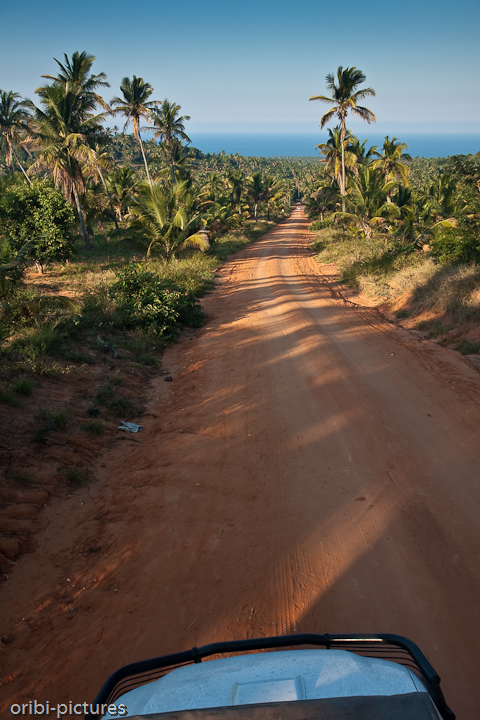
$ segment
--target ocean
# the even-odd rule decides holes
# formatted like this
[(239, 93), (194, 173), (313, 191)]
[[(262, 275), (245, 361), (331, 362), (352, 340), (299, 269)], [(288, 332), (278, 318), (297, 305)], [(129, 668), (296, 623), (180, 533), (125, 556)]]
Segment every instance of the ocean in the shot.
[[(328, 134), (318, 133), (190, 133), (192, 145), (205, 153), (219, 153), (223, 151), (228, 155), (237, 153), (244, 156), (282, 157), (305, 157), (319, 155), (314, 146), (327, 141)], [(444, 157), (460, 154), (474, 154), (480, 151), (480, 133), (461, 133), (455, 134), (439, 133), (435, 134), (391, 133), (390, 140), (394, 134), (399, 140), (408, 144), (408, 152), (414, 157)], [(357, 133), (360, 141), (368, 140), (367, 146), (376, 145), (382, 147), (385, 134), (367, 133)]]

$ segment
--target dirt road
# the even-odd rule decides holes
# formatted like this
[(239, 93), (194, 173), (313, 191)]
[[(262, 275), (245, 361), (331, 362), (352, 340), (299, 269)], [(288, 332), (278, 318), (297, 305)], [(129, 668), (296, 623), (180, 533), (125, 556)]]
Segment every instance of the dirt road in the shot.
[(297, 208), (290, 219), (224, 265), (216, 290), (204, 302), (210, 319), (195, 339), (183, 339), (167, 352), (163, 365), (174, 375), (171, 383), (155, 380), (149, 412), (141, 421), (146, 429), (100, 459), (99, 482), (44, 510), (51, 524), (39, 537), (38, 552), (25, 556), (4, 588), (2, 632), (15, 634), (15, 640), (2, 648), (3, 700), (8, 704), (26, 699), (91, 701), (107, 675), (124, 663), (215, 641), (298, 631), (325, 632), (390, 632), (406, 635), (419, 644), (440, 674), (446, 698), (460, 720), (478, 719), (480, 651), (480, 474), (479, 470), (480, 374), (467, 360), (382, 320), (373, 310), (356, 308), (333, 297), (311, 255), (303, 210)]

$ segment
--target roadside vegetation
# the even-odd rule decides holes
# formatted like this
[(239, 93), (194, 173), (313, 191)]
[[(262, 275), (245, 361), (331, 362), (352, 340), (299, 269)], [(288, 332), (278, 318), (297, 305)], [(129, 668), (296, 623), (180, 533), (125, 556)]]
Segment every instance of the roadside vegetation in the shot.
[[(199, 327), (204, 319), (198, 300), (211, 285), (214, 272), (223, 258), (264, 232), (273, 221), (288, 214), (295, 186), (291, 178), (283, 179), (235, 159), (210, 158), (189, 147), (184, 123), (189, 119), (175, 102), (155, 100), (153, 87), (141, 77), (123, 78), (119, 94), (108, 101), (99, 93), (109, 87), (105, 73), (93, 73), (94, 56), (78, 52), (57, 62), (58, 75), (44, 75), (45, 82), (36, 91), (37, 101), (22, 99), (13, 91), (0, 91), (1, 166), (0, 185), (0, 228), (1, 374), (8, 381), (19, 373), (54, 374), (64, 367), (92, 363), (99, 348), (116, 345), (117, 358), (129, 353), (152, 368), (165, 342), (177, 337), (183, 327)], [(108, 129), (104, 123), (109, 115), (121, 117), (125, 129), (133, 127), (133, 137)], [(153, 140), (144, 142), (142, 134), (153, 132)]]
[(357, 105), (358, 100), (375, 92), (371, 89), (357, 89), (366, 78), (354, 68), (339, 68), (337, 76), (328, 75), (326, 81), (332, 97), (316, 96), (310, 99), (330, 102), (334, 106), (320, 120), (321, 127), (336, 117), (341, 123), (329, 129), (329, 141), (318, 146), (323, 162), (322, 178), (307, 178), (300, 187), (315, 236), (313, 248), (320, 263), (337, 263), (340, 280), (353, 290), (364, 292), (375, 302), (391, 308), (399, 318), (410, 318), (407, 322), (463, 352), (478, 352), (478, 343), (465, 338), (457, 342), (462, 333), (480, 337), (480, 155), (432, 159), (410, 158), (407, 145), (396, 138), (386, 137), (382, 148), (361, 143), (346, 126), (347, 113), (352, 111), (370, 123), (374, 118), (368, 109)]
[[(94, 57), (82, 52), (57, 62), (57, 75), (43, 76), (34, 101), (22, 98), (13, 91), (0, 91), (0, 418), (7, 431), (0, 449), (0, 463), (4, 469), (0, 485), (0, 520), (6, 512), (8, 536), (0, 536), (0, 567), (5, 573), (20, 553), (30, 548), (32, 527), (10, 519), (11, 505), (25, 503), (26, 496), (43, 508), (49, 495), (88, 492), (101, 449), (135, 438), (117, 430), (121, 422), (141, 421), (152, 377), (172, 379), (161, 362), (166, 343), (193, 337), (205, 319), (199, 299), (214, 285), (216, 271), (227, 257), (262, 235), (289, 212), (297, 193), (298, 173), (294, 163), (271, 167), (261, 159), (204, 155), (189, 145), (185, 116), (178, 104), (157, 98), (150, 84), (138, 76), (125, 77), (112, 100), (105, 96), (109, 85), (104, 73), (94, 71)], [(106, 125), (109, 117), (118, 117), (128, 134)]]

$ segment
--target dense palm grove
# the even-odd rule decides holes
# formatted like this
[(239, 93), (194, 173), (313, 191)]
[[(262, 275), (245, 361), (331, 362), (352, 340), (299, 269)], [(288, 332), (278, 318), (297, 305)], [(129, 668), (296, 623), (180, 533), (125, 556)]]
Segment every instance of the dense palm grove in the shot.
[[(21, 301), (26, 268), (34, 262), (40, 271), (56, 262), (66, 263), (83, 249), (92, 252), (103, 242), (104, 255), (123, 254), (107, 295), (83, 303), (81, 312), (85, 318), (94, 305), (103, 305), (100, 325), (141, 327), (158, 334), (167, 334), (190, 318), (200, 321), (195, 298), (205, 285), (172, 269), (174, 264), (198, 255), (221, 257), (217, 243), (231, 232), (252, 237), (252, 226), (265, 230), (258, 221), (276, 221), (289, 215), (291, 203), (302, 198), (319, 238), (317, 244), (355, 246), (355, 256), (370, 257), (368, 248), (374, 248), (374, 265), (382, 270), (406, 257), (424, 253), (438, 263), (479, 261), (480, 165), (477, 156), (432, 160), (412, 159), (404, 142), (387, 136), (381, 149), (360, 142), (346, 126), (349, 113), (371, 124), (376, 116), (359, 102), (375, 94), (373, 88), (360, 88), (366, 77), (356, 68), (342, 68), (325, 78), (330, 95), (316, 95), (309, 99), (330, 105), (320, 120), (320, 128), (330, 123), (327, 142), (318, 145), (319, 158), (259, 158), (220, 154), (206, 155), (191, 146), (187, 131), (188, 117), (174, 101), (155, 99), (154, 88), (141, 77), (123, 78), (118, 94), (108, 101), (103, 97), (109, 85), (105, 73), (93, 73), (94, 56), (78, 52), (57, 62), (58, 75), (44, 75), (34, 103), (11, 91), (0, 91), (0, 291), (2, 302), (2, 338), (14, 338), (19, 328), (48, 320), (58, 327), (59, 315), (77, 312), (67, 297), (35, 296), (31, 302)], [(107, 127), (108, 117), (117, 118), (121, 127)]]
[[(277, 175), (269, 175), (238, 157), (225, 163), (220, 159), (212, 163), (199, 152), (188, 148), (189, 139), (184, 126), (189, 116), (182, 116), (180, 106), (166, 99), (162, 101), (153, 99), (154, 89), (140, 77), (123, 78), (119, 93), (108, 104), (99, 92), (109, 86), (105, 74), (92, 72), (94, 57), (83, 52), (57, 62), (59, 73), (55, 76), (42, 76), (49, 82), (36, 89), (37, 103), (22, 99), (14, 92), (2, 91), (0, 97), (0, 119), (4, 164), (2, 180), (2, 233), (15, 251), (20, 251), (18, 239), (12, 235), (9, 222), (10, 206), (18, 201), (13, 186), (27, 184), (38, 199), (54, 185), (74, 211), (85, 247), (90, 248), (96, 227), (103, 231), (105, 223), (113, 222), (117, 229), (131, 227), (138, 242), (143, 239), (147, 253), (170, 259), (188, 247), (208, 249), (209, 239), (229, 227), (238, 227), (250, 216), (257, 218), (259, 213), (279, 215), (288, 211), (293, 185)], [(108, 115), (120, 117), (125, 132), (131, 125), (134, 137), (104, 127)], [(58, 248), (36, 254), (47, 259), (64, 257), (69, 248)], [(144, 143), (141, 135), (152, 133), (153, 139)], [(52, 237), (50, 243), (58, 246)]]
[(456, 157), (436, 168), (433, 162), (412, 162), (407, 145), (396, 138), (385, 137), (383, 147), (367, 146), (367, 141), (361, 144), (345, 125), (348, 112), (370, 123), (376, 118), (368, 108), (359, 105), (358, 101), (376, 93), (372, 88), (357, 89), (366, 77), (357, 69), (339, 67), (336, 77), (330, 74), (325, 78), (332, 97), (320, 95), (310, 98), (334, 105), (321, 117), (321, 127), (335, 117), (340, 121), (338, 125), (328, 130), (329, 140), (318, 147), (324, 159), (323, 176), (311, 193), (312, 181), (308, 190), (307, 208), (311, 218), (320, 218), (315, 227), (334, 225), (346, 229), (359, 239), (375, 236), (382, 238), (390, 252), (413, 252), (423, 248), (442, 260), (477, 260), (480, 256), (480, 163), (474, 158)]

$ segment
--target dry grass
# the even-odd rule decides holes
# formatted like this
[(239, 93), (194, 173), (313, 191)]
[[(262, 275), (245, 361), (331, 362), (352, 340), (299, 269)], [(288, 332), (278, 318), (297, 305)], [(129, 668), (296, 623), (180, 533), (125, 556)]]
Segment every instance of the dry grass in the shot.
[(425, 253), (398, 254), (387, 252), (382, 238), (359, 239), (331, 229), (325, 229), (318, 232), (312, 246), (317, 252), (316, 260), (323, 263), (337, 263), (343, 282), (378, 303), (387, 303), (395, 309), (404, 308), (409, 315), (416, 316), (425, 313), (448, 316), (456, 322), (480, 320), (480, 266), (473, 264), (441, 265)]
[(414, 290), (412, 299), (414, 308), (424, 308), (439, 313), (449, 314), (459, 320), (468, 319), (480, 319), (480, 267), (474, 264), (468, 265), (449, 265), (437, 267), (436, 272), (425, 282), (417, 286)]

